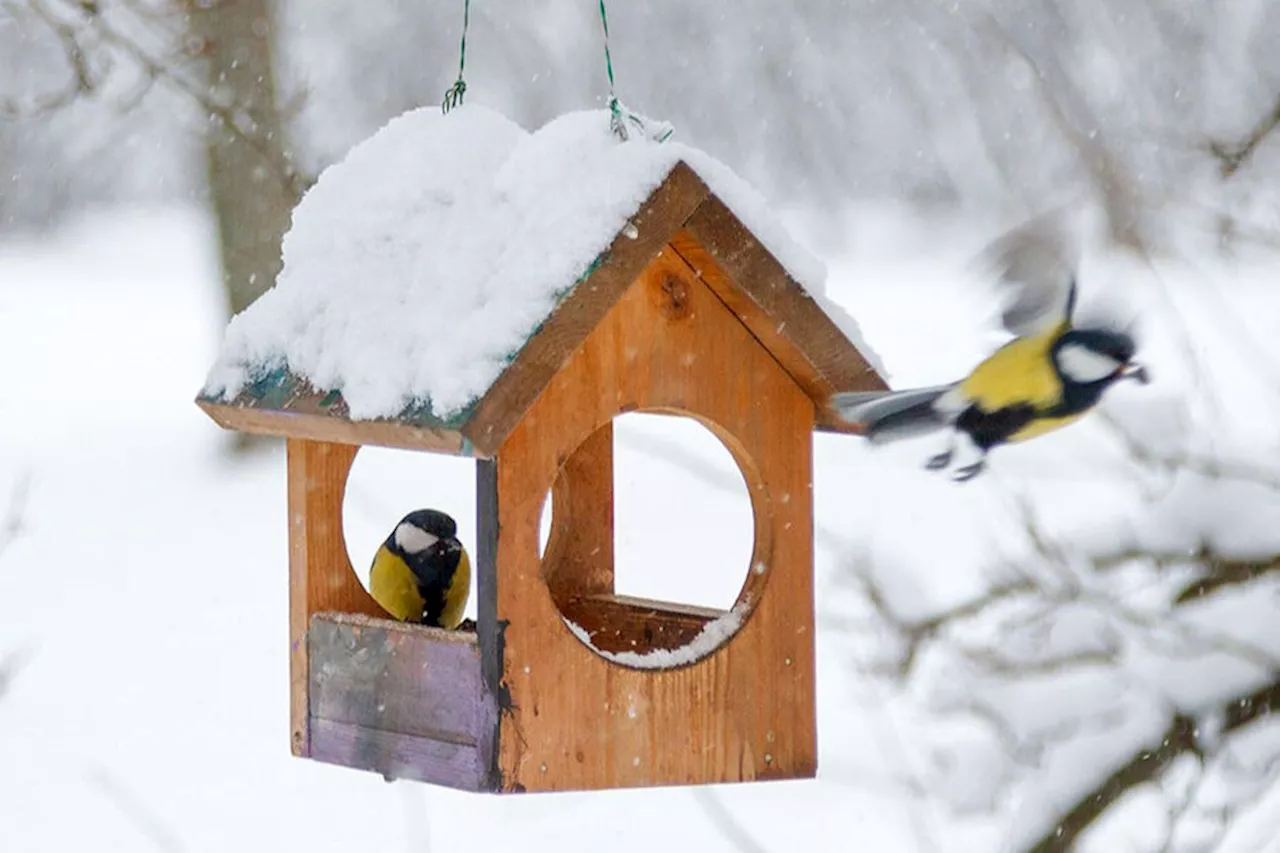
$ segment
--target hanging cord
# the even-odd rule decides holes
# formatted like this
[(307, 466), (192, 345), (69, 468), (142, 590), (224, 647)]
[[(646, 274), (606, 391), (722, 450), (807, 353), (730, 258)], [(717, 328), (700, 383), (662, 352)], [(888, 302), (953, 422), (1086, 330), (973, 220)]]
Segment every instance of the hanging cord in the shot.
[(610, 129), (621, 140), (626, 142), (629, 138), (628, 124), (633, 125), (639, 133), (659, 142), (665, 141), (673, 132), (674, 128), (668, 122), (653, 122), (625, 108), (615, 94), (615, 83), (609, 46), (609, 34), (606, 9), (604, 0), (599, 0), (599, 7), (604, 37), (604, 48), (609, 86)]
[(466, 86), (463, 76), (465, 64), (466, 36), (469, 20), (469, 10), (470, 0), (464, 0), (464, 19), (460, 44), (460, 57), (458, 77), (453, 85), (446, 91), (442, 104), (442, 112), (446, 113), (451, 109), (462, 104), (466, 90)]

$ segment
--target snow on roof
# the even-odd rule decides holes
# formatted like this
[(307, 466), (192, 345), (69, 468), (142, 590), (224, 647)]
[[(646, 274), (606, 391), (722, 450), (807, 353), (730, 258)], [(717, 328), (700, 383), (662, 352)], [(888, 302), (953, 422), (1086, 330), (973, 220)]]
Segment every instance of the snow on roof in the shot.
[(394, 417), (409, 407), (427, 407), (440, 419), (451, 419), (485, 393), (526, 341), (610, 243), (680, 159), (693, 169), (827, 312), (869, 360), (875, 359), (852, 319), (824, 299), (825, 266), (791, 239), (760, 196), (719, 161), (688, 145), (636, 137), (624, 142), (612, 135), (606, 109), (568, 113), (531, 134), (490, 108), (467, 104), (443, 115), (438, 107), (421, 107), (395, 118), (325, 171), (293, 211), (292, 225), (283, 242), (283, 268), (274, 287), (231, 321), (203, 393), (228, 399), (266, 372), (285, 367), (320, 389), (341, 391), (353, 419)]

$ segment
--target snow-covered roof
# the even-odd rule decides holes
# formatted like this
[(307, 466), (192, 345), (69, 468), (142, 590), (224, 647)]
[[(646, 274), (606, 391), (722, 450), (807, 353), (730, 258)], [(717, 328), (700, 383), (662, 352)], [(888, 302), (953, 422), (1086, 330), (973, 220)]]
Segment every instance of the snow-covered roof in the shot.
[(412, 410), (448, 424), (481, 398), (558, 305), (593, 268), (618, 235), (628, 233), (639, 208), (683, 161), (806, 291), (872, 366), (879, 366), (853, 319), (824, 297), (825, 266), (791, 238), (760, 195), (717, 160), (690, 145), (635, 136), (624, 143), (611, 133), (607, 110), (566, 113), (531, 134), (492, 109), (469, 104), (444, 114), (436, 107), (417, 108), (394, 119), (326, 170), (297, 206), (283, 244), (283, 268), (274, 287), (231, 321), (201, 397), (226, 401), (265, 376), (283, 372), (322, 390), (340, 392), (350, 419), (394, 418)]

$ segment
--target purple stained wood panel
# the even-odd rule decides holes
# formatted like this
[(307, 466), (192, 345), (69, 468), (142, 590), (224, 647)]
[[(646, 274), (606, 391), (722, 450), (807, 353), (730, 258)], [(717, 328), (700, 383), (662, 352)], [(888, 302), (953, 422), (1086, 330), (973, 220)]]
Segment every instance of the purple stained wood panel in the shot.
[(478, 744), (467, 745), (314, 718), (311, 718), (311, 759), (361, 770), (377, 772), (394, 779), (408, 779), (476, 792), (492, 790), (489, 758)]
[(480, 649), (475, 633), (435, 629), (354, 614), (320, 613), (312, 617), (308, 637), (310, 688), (309, 717), (312, 757), (327, 762), (470, 790), (488, 790), (495, 787), (496, 765), (494, 758), (498, 716), (497, 701), (481, 677)]

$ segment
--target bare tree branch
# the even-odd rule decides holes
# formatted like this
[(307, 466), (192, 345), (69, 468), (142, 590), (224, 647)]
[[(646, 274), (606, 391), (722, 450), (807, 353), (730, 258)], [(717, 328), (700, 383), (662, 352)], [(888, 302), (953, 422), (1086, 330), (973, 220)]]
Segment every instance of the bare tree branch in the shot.
[[(1190, 752), (1201, 757), (1213, 751), (1194, 718), (1176, 714), (1154, 747), (1137, 753), (1084, 796), (1048, 831), (1035, 843), (1027, 849), (1027, 853), (1064, 853), (1071, 848), (1082, 832), (1090, 826), (1127, 791), (1136, 786), (1153, 780), (1180, 755)], [(1280, 681), (1275, 681), (1253, 692), (1233, 698), (1219, 705), (1215, 711), (1224, 720), (1217, 736), (1229, 734), (1270, 713), (1273, 707), (1280, 703)]]
[(1280, 96), (1269, 111), (1242, 140), (1234, 143), (1212, 141), (1207, 144), (1207, 151), (1219, 161), (1220, 174), (1224, 181), (1232, 178), (1249, 160), (1261, 144), (1280, 123)]
[(25, 649), (20, 649), (5, 655), (0, 661), (0, 699), (4, 698), (11, 688), (19, 673), (26, 667), (33, 655), (32, 651)]
[(162, 853), (180, 853), (186, 848), (179, 836), (149, 807), (132, 792), (119, 777), (102, 765), (93, 765), (88, 772), (89, 780), (115, 805), (126, 819)]
[(693, 789), (693, 796), (711, 823), (730, 845), (742, 853), (768, 853), (767, 849), (756, 840), (736, 819), (732, 814), (710, 790), (699, 787)]
[[(979, 28), (1022, 62), (1031, 73), (1033, 84), (1053, 124), (1064, 138), (1078, 153), (1093, 179), (1095, 187), (1100, 194), (1112, 239), (1122, 245), (1145, 252), (1145, 244), (1139, 233), (1139, 205), (1138, 191), (1126, 177), (1115, 158), (1102, 142), (1100, 124), (1080, 97), (1075, 97), (1069, 111), (1064, 100), (1069, 93), (1065, 76), (1055, 64), (1032, 56), (991, 12), (980, 12)], [(1081, 121), (1088, 122), (1088, 127), (1081, 128)]]
[(24, 528), (24, 516), (30, 492), (31, 477), (27, 471), (18, 476), (11, 489), (9, 500), (4, 515), (0, 519), (0, 556), (20, 536)]
[(76, 29), (59, 18), (39, 2), (21, 4), (15, 0), (6, 0), (3, 5), (15, 19), (28, 13), (39, 20), (58, 40), (68, 65), (68, 80), (60, 87), (52, 91), (32, 97), (29, 104), (24, 105), (11, 98), (0, 101), (0, 117), (12, 119), (31, 118), (66, 107), (80, 97), (94, 92), (98, 86), (92, 74), (85, 51), (76, 37)]
[[(0, 102), (0, 114), (27, 117), (67, 106), (78, 97), (97, 91), (102, 83), (94, 77), (89, 63), (87, 41), (111, 48), (132, 60), (144, 78), (136, 90), (121, 101), (124, 106), (139, 101), (155, 83), (161, 82), (191, 99), (209, 118), (218, 122), (240, 142), (258, 154), (293, 198), (300, 198), (315, 180), (302, 173), (288, 157), (281, 154), (278, 146), (271, 145), (255, 131), (261, 124), (244, 105), (223, 102), (199, 82), (179, 68), (179, 60), (157, 56), (110, 22), (98, 2), (74, 2), (65, 10), (70, 17), (59, 16), (47, 0), (4, 0), (4, 6), (16, 17), (26, 12), (36, 17), (57, 36), (71, 66), (71, 78), (65, 86), (52, 93), (38, 97), (31, 106), (24, 108), (11, 101)], [(160, 10), (144, 6), (134, 0), (123, 0), (123, 7), (129, 10), (140, 20), (154, 26), (167, 17)]]

